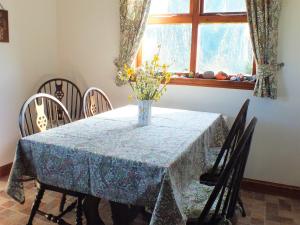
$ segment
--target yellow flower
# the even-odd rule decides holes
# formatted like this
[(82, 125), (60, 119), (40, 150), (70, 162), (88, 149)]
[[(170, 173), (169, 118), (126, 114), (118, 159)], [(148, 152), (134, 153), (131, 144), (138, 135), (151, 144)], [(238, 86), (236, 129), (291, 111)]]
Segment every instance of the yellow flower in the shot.
[(167, 73), (165, 79), (165, 84), (169, 83), (171, 79), (171, 74), (169, 73)]
[(128, 68), (126, 72), (129, 79), (134, 73), (134, 70), (132, 68)]
[(129, 95), (127, 99), (132, 100), (133, 97), (140, 100), (145, 100), (152, 99), (158, 101), (161, 97), (166, 91), (166, 87), (168, 83), (169, 83), (171, 79), (171, 75), (168, 71), (169, 66), (166, 64), (160, 64), (159, 60), (159, 53), (153, 56), (152, 61), (146, 61), (141, 67), (137, 68), (131, 67), (124, 63), (123, 71), (120, 71), (119, 75), (122, 80), (127, 81), (130, 85), (135, 95)]
[(165, 64), (163, 64), (162, 67), (163, 72), (167, 71), (168, 66)]
[(127, 64), (124, 64), (124, 71), (127, 71), (128, 67)]
[(150, 69), (150, 75), (153, 76), (154, 76), (154, 70), (152, 69)]
[(159, 60), (159, 55), (157, 54), (155, 54), (152, 61), (153, 64), (157, 63)]

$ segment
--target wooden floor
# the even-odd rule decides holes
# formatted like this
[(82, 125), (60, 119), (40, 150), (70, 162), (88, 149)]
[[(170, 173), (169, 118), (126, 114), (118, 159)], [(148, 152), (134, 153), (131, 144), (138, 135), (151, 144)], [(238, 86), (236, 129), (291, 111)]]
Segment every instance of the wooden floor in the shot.
[[(247, 218), (237, 217), (235, 223), (239, 225), (300, 225), (300, 200), (290, 199), (282, 197), (249, 192), (242, 192), (242, 197), (246, 207), (247, 214)], [(35, 196), (35, 188), (33, 183), (28, 183), (25, 185), (26, 201), (24, 205), (21, 205), (15, 202), (6, 195), (4, 191), (7, 178), (0, 178), (0, 225), (25, 225), (27, 221), (31, 208), (32, 202)], [(46, 192), (46, 194), (41, 205), (42, 209), (54, 214), (56, 214), (60, 199), (60, 195), (50, 192)], [(100, 214), (106, 225), (112, 225), (110, 217), (110, 207), (104, 200), (99, 207)], [(33, 224), (41, 225), (52, 224), (43, 218), (37, 215)], [(74, 214), (73, 212), (64, 217), (69, 223), (74, 224)], [(146, 225), (139, 216), (132, 225)]]

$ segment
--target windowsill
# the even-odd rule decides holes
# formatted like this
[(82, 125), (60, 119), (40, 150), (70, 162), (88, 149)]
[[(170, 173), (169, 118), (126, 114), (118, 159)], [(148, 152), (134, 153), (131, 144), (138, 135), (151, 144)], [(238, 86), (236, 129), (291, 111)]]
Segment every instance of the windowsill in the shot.
[(253, 90), (255, 85), (255, 83), (254, 82), (246, 81), (239, 81), (219, 80), (210, 79), (192, 78), (172, 78), (169, 84), (174, 85), (179, 85), (198, 86), (208, 87), (223, 88), (236, 89), (249, 90)]

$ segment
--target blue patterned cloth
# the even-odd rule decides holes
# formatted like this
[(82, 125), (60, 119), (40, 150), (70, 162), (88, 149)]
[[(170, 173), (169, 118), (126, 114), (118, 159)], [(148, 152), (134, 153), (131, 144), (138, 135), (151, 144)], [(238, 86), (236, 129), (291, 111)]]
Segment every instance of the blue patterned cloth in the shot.
[(23, 176), (35, 176), (40, 182), (122, 203), (146, 206), (153, 209), (153, 215), (150, 225), (184, 225), (186, 218), (183, 208), (184, 197), (183, 193), (190, 181), (197, 179), (201, 173), (206, 171), (209, 164), (206, 157), (209, 147), (218, 146), (222, 143), (228, 131), (223, 117), (219, 114), (153, 107), (152, 125), (141, 127), (137, 126), (137, 106), (130, 105), (124, 107), (40, 133), (23, 138), (19, 141), (6, 192), (13, 198), (22, 204), (25, 200), (23, 185), (21, 181)]

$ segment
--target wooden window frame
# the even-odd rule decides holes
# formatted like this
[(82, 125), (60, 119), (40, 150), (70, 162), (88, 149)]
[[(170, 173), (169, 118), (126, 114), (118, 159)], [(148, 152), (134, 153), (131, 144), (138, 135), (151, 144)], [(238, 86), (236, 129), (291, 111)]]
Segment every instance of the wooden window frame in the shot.
[[(204, 13), (204, 0), (190, 0), (190, 12), (186, 14), (161, 14), (151, 15), (148, 21), (148, 24), (192, 24), (192, 34), (190, 64), (190, 71), (196, 74), (197, 56), (198, 34), (198, 30), (199, 24), (204, 23), (247, 23), (247, 16), (246, 12), (215, 13)], [(238, 81), (223, 81), (211, 79), (193, 78), (172, 78), (170, 84), (179, 85), (203, 86), (208, 87), (229, 88), (233, 89), (237, 89), (254, 90), (254, 82)], [(138, 52), (137, 59), (137, 66), (142, 65), (142, 46)], [(256, 74), (256, 68), (255, 59), (253, 62), (252, 75)]]

